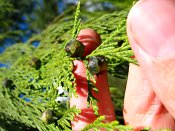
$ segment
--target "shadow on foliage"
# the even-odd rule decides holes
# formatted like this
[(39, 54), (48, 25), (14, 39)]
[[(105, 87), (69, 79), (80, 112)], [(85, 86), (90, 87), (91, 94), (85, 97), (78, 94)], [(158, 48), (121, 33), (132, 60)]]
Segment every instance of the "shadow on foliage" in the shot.
[(23, 123), (20, 122), (13, 119), (9, 116), (5, 115), (7, 114), (1, 113), (0, 114), (0, 129), (3, 129), (7, 131), (25, 131), (23, 130), (28, 131), (38, 131), (38, 129), (31, 127), (28, 126)]

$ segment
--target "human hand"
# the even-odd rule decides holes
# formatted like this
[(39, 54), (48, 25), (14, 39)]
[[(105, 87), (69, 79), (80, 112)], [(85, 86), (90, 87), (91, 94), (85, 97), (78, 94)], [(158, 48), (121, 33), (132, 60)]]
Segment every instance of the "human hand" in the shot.
[[(94, 111), (92, 107), (88, 108), (88, 102), (87, 102), (89, 90), (88, 89), (88, 84), (86, 74), (86, 67), (82, 60), (75, 60), (73, 61), (74, 65), (74, 68), (73, 73), (76, 80), (75, 82), (76, 84), (76, 90), (77, 96), (73, 96), (70, 100), (70, 106), (76, 106), (76, 108), (81, 109), (81, 113), (79, 115), (75, 116), (74, 121), (70, 122), (72, 123), (72, 128), (74, 131), (78, 131), (82, 129), (87, 125), (93, 122), (97, 117), (94, 113)], [(110, 96), (109, 88), (107, 80), (107, 70), (105, 70), (96, 75), (94, 75), (96, 82), (94, 85), (98, 88), (98, 93), (92, 91), (93, 96), (99, 101), (97, 103), (98, 109), (99, 116), (100, 115), (106, 116), (104, 122), (110, 122), (116, 119), (115, 114), (114, 108)], [(77, 40), (79, 40), (85, 47), (85, 51), (83, 56), (85, 56), (91, 53), (95, 48), (101, 44), (101, 39), (100, 37), (94, 30), (90, 29), (82, 29), (78, 35)]]
[(130, 65), (128, 80), (125, 96), (124, 107), (124, 117), (126, 124), (134, 126), (136, 130), (144, 129), (142, 128), (151, 126), (152, 130), (166, 128), (170, 129), (174, 131), (175, 129), (175, 86), (174, 82), (175, 80), (175, 51), (174, 53), (175, 45), (175, 30), (174, 26), (175, 20), (175, 0), (142, 0), (137, 2), (131, 10), (128, 16), (127, 25), (127, 32), (131, 46), (137, 59), (139, 63), (139, 67), (135, 65), (131, 64)]

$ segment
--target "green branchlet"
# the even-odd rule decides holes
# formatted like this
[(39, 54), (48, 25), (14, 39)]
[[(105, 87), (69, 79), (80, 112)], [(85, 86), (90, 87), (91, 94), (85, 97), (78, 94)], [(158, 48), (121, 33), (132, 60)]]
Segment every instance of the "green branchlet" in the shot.
[[(25, 44), (17, 44), (9, 48), (0, 56), (0, 60), (4, 63), (8, 64), (8, 68), (0, 68), (0, 120), (2, 124), (2, 129), (8, 129), (11, 127), (16, 130), (35, 129), (43, 131), (54, 130), (71, 130), (70, 121), (81, 111), (73, 107), (69, 109), (69, 102), (67, 107), (60, 102), (56, 101), (57, 97), (62, 99), (63, 95), (58, 93), (58, 87), (62, 87), (63, 90), (69, 93), (64, 95), (64, 97), (71, 97), (72, 94), (76, 95), (75, 88), (75, 79), (72, 72), (73, 68), (73, 64), (72, 61), (76, 58), (70, 58), (64, 50), (66, 44), (69, 41), (76, 38), (81, 28), (93, 28), (99, 33), (102, 39), (102, 43), (98, 48), (84, 59), (94, 56), (100, 55), (106, 57), (108, 62), (108, 72), (113, 75), (128, 77), (126, 72), (120, 75), (119, 70), (124, 68), (128, 68), (128, 62), (135, 63), (137, 62), (132, 58), (133, 54), (129, 45), (126, 34), (126, 18), (129, 10), (119, 11), (121, 12), (106, 13), (101, 16), (96, 17), (95, 13), (87, 16), (89, 16), (88, 21), (85, 21), (81, 26), (80, 22), (80, 18), (83, 14), (83, 12), (80, 13), (80, 2), (79, 2), (76, 10), (75, 17), (71, 16), (63, 17), (57, 19), (46, 28), (42, 33), (37, 36), (35, 36)], [(117, 120), (110, 123), (103, 123), (104, 117), (100, 116), (95, 121), (82, 130), (86, 131), (90, 129), (99, 130), (100, 128), (104, 128), (108, 130), (118, 129), (120, 131), (132, 130), (132, 128), (128, 126), (120, 125)], [(48, 109), (51, 109), (57, 118), (54, 122), (49, 124), (43, 123), (40, 119), (43, 112)], [(98, 114), (98, 109), (95, 98), (94, 99), (91, 93), (88, 98), (93, 107), (94, 111)], [(35, 40), (40, 42), (39, 47), (35, 48), (30, 44)], [(87, 74), (88, 80), (95, 82), (92, 76), (88, 76), (88, 72)], [(12, 84), (4, 84), (8, 79)], [(95, 87), (91, 86), (93, 90), (98, 91)], [(112, 92), (118, 92), (117, 88)], [(116, 93), (111, 93), (113, 95), (117, 97)], [(120, 106), (121, 102), (124, 98), (120, 98)], [(37, 61), (39, 61), (39, 66), (36, 65)], [(87, 64), (87, 59), (83, 61)], [(65, 20), (69, 19), (66, 23)], [(12, 125), (18, 125), (15, 127)]]

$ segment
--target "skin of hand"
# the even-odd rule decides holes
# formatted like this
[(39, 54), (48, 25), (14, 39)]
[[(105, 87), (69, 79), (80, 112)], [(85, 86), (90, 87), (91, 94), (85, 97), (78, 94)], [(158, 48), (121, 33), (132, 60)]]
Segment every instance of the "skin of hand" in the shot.
[(174, 122), (175, 114), (175, 83), (174, 85), (175, 77), (175, 30), (174, 26), (175, 20), (175, 0), (141, 0), (135, 4), (130, 11), (127, 21), (127, 32), (130, 44), (139, 63), (139, 67), (131, 64), (130, 67), (127, 86), (125, 95), (124, 106), (124, 117), (126, 124), (133, 125), (136, 130), (140, 129), (146, 126), (150, 127), (154, 130), (164, 128), (168, 128), (174, 131), (175, 129), (175, 120)]
[[(74, 121), (71, 122), (73, 131), (79, 131), (85, 127), (87, 125), (93, 122), (97, 117), (94, 113), (92, 107), (88, 108), (87, 97), (88, 99), (88, 85), (86, 75), (86, 67), (82, 60), (75, 60), (73, 61), (74, 65), (74, 68), (73, 73), (76, 80), (75, 82), (76, 84), (76, 90), (77, 96), (73, 96), (70, 100), (70, 106), (76, 106), (76, 108), (81, 109), (81, 113), (79, 115), (75, 116)], [(97, 103), (99, 115), (104, 115), (105, 117), (104, 123), (105, 122), (110, 122), (116, 119), (115, 114), (114, 108), (110, 96), (109, 88), (107, 80), (107, 71), (103, 71), (98, 75), (94, 75), (94, 77), (96, 81), (95, 85), (98, 89), (98, 93), (92, 92), (94, 97), (99, 101)], [(94, 30), (90, 29), (84, 29), (79, 32), (77, 39), (78, 40), (85, 46), (85, 50), (84, 55), (85, 56), (89, 54), (100, 45), (101, 41), (100, 37)]]
[(170, 129), (174, 131), (175, 129), (175, 125), (174, 120), (170, 114), (168, 112), (160, 100), (155, 94), (145, 75), (143, 71), (139, 66), (132, 64), (130, 64), (127, 86), (125, 93), (124, 105), (124, 109), (123, 113), (126, 126), (128, 124), (135, 127), (135, 131), (139, 131), (144, 128), (147, 127), (151, 127), (152, 130), (165, 129)]

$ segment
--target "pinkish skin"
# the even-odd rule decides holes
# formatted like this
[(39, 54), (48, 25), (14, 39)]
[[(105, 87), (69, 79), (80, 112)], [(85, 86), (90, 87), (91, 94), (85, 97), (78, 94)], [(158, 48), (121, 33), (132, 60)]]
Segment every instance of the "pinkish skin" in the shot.
[(92, 29), (88, 28), (89, 29), (84, 29), (80, 31), (78, 37), (77, 35), (77, 40), (79, 40), (85, 47), (85, 51), (83, 56), (85, 56), (89, 54), (94, 50), (101, 44), (101, 40), (100, 36), (97, 32)]
[[(73, 72), (74, 76), (76, 79), (75, 84), (76, 82), (76, 89), (77, 97), (73, 96), (70, 100), (70, 107), (75, 106), (80, 109), (81, 109), (81, 113), (77, 116), (73, 119), (75, 120), (71, 122), (73, 131), (79, 131), (89, 124), (93, 122), (97, 117), (94, 113), (92, 107), (88, 108), (87, 102), (88, 92), (88, 88), (86, 74), (86, 68), (84, 63), (80, 60), (76, 60), (72, 63), (74, 63), (74, 68)], [(99, 110), (99, 115), (104, 115), (106, 118), (104, 122), (110, 122), (116, 119), (114, 109), (110, 95), (109, 88), (107, 80), (107, 71), (103, 71), (99, 76), (95, 75), (96, 82), (95, 86), (98, 88), (99, 92), (98, 94), (94, 92), (93, 93), (94, 96), (98, 99), (98, 103), (97, 103)], [(90, 29), (84, 29), (80, 31), (80, 32), (77, 39), (82, 42), (85, 46), (85, 55), (86, 55), (92, 52), (96, 47), (100, 45), (101, 41), (100, 37), (94, 30)]]
[(174, 26), (175, 20), (175, 0), (141, 0), (135, 4), (131, 10), (128, 16), (127, 25), (127, 32), (130, 43), (136, 57), (139, 63), (140, 67), (136, 67), (132, 65), (130, 67), (126, 92), (125, 94), (124, 109), (124, 117), (127, 124), (134, 126), (136, 130), (145, 126), (150, 126), (154, 130), (164, 128), (168, 128), (175, 131), (175, 120), (174, 122), (175, 114), (175, 86), (174, 82), (175, 78), (175, 52), (174, 54), (175, 46), (175, 30)]
[(124, 104), (124, 108), (123, 115), (124, 113), (125, 124), (134, 126), (135, 127), (135, 131), (139, 131), (145, 127), (151, 127), (152, 130), (165, 129), (170, 129), (173, 131), (175, 131), (175, 123), (173, 117), (169, 114), (167, 110), (161, 102), (160, 100), (155, 94), (151, 86), (147, 80), (144, 74), (142, 69), (138, 66), (136, 65), (130, 64), (127, 86), (125, 94)]

